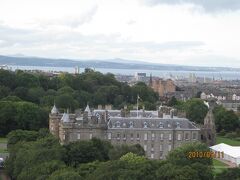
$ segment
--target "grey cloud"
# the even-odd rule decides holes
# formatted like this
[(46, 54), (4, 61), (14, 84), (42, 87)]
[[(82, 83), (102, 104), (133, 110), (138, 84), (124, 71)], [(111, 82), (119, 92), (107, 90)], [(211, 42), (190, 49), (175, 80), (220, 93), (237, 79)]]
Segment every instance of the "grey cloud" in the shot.
[[(114, 51), (131, 54), (132, 53), (141, 52), (144, 50), (152, 52), (156, 52), (170, 50), (176, 50), (180, 51), (198, 49), (205, 45), (204, 42), (198, 41), (173, 41), (161, 43), (151, 42), (133, 42), (123, 41), (120, 34), (117, 33), (108, 35), (99, 34), (95, 35), (84, 35), (78, 32), (74, 31), (69, 32), (65, 33), (51, 33), (39, 30), (35, 30), (19, 29), (6, 26), (0, 25), (0, 49), (6, 48), (11, 49), (16, 47), (24, 49), (38, 48), (47, 46), (52, 45), (57, 48), (61, 46), (67, 47), (65, 51), (60, 53), (68, 53), (68, 51), (72, 51), (81, 49), (83, 51), (88, 51), (89, 53), (97, 51), (103, 53), (107, 54), (106, 50), (110, 52), (110, 51)], [(20, 53), (18, 52), (11, 52), (14, 53)]]
[(232, 11), (239, 10), (240, 8), (240, 0), (143, 0), (146, 4), (150, 5), (165, 4), (173, 5), (180, 4), (193, 4), (199, 6), (200, 6), (205, 10), (209, 12), (214, 12), (226, 10), (230, 10)]

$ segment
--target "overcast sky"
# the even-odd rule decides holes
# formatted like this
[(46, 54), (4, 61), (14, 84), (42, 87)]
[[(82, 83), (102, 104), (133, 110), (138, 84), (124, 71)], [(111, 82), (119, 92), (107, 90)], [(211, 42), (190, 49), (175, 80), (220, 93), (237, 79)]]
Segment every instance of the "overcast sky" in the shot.
[(240, 0), (0, 0), (0, 54), (5, 55), (22, 54), (30, 56), (35, 56), (57, 58), (92, 59), (106, 59), (119, 58), (131, 60), (137, 60), (160, 63), (192, 65), (217, 66), (225, 66), (240, 67)]

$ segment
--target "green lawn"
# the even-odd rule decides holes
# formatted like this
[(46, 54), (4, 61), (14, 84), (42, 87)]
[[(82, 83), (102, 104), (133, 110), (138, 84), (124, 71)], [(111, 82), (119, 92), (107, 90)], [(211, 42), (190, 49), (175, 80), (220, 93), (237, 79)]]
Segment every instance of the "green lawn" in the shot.
[(228, 168), (228, 165), (218, 160), (214, 159), (213, 160), (214, 173), (216, 174), (220, 173), (227, 168)]
[(227, 138), (219, 136), (217, 136), (216, 140), (216, 144), (223, 143), (234, 146), (240, 146), (240, 141), (234, 140)]
[(0, 143), (7, 143), (7, 138), (4, 138), (0, 137)]

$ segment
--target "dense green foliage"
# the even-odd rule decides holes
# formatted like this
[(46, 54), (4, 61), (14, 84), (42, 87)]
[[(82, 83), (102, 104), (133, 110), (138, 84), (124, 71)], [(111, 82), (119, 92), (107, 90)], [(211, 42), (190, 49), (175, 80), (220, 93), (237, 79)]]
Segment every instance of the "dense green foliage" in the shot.
[(119, 82), (115, 79), (114, 75), (109, 73), (105, 75), (99, 72), (96, 72), (90, 69), (86, 69), (83, 73), (75, 75), (64, 73), (57, 76), (49, 77), (45, 75), (36, 73), (34, 74), (18, 71), (16, 73), (4, 70), (0, 70), (0, 99), (9, 96), (14, 96), (26, 101), (32, 102), (42, 106), (52, 106), (55, 100), (57, 106), (61, 108), (69, 108), (73, 110), (77, 108), (84, 108), (87, 103), (95, 107), (99, 104), (105, 105), (110, 104), (114, 105), (116, 108), (120, 108), (127, 104), (135, 104), (138, 93), (145, 105), (146, 109), (156, 108), (156, 102), (158, 99), (158, 94), (156, 93), (144, 83), (139, 83), (131, 87), (124, 83)]
[(234, 180), (239, 180), (240, 178), (240, 167), (238, 168), (232, 168), (226, 169), (222, 172), (218, 174), (217, 174), (215, 179), (218, 180), (227, 180), (225, 179)]
[(187, 101), (185, 106), (186, 114), (187, 118), (190, 120), (195, 122), (199, 124), (203, 124), (204, 120), (205, 117), (208, 111), (208, 108), (201, 99), (192, 99)]
[(186, 102), (177, 100), (175, 97), (173, 97), (169, 100), (168, 105), (171, 106), (172, 106), (179, 110), (185, 111), (188, 119), (195, 122), (199, 124), (203, 124), (204, 120), (205, 117), (208, 111), (208, 107), (204, 104), (203, 100), (196, 98), (191, 99), (187, 101)]
[(6, 135), (6, 134), (12, 130), (20, 129), (31, 130), (37, 130), (44, 127), (47, 127), (48, 123), (48, 112), (44, 109), (40, 107), (35, 104), (29, 102), (17, 101), (0, 101), (0, 136)]
[[(131, 147), (121, 146), (113, 147), (107, 142), (96, 139), (93, 139), (89, 141), (74, 142), (67, 145), (61, 146), (57, 139), (43, 130), (37, 132), (17, 130), (12, 132), (8, 135), (9, 139), (9, 148), (10, 155), (6, 163), (6, 170), (13, 179), (26, 180), (34, 179), (39, 180), (66, 180), (64, 179), (71, 180), (83, 179), (92, 180), (99, 180), (103, 179), (110, 180), (114, 179), (118, 180), (122, 179), (137, 180), (145, 179), (150, 180), (161, 179), (166, 180), (173, 179), (192, 179), (207, 180), (213, 179), (212, 164), (212, 160), (210, 159), (201, 158), (189, 159), (188, 154), (189, 151), (209, 151), (206, 145), (199, 143), (188, 144), (171, 151), (165, 160), (149, 160), (140, 154), (143, 152), (142, 148), (137, 145)], [(114, 149), (115, 154), (119, 149), (122, 154), (120, 158), (111, 159), (110, 152)], [(130, 151), (135, 151), (134, 153)]]
[(214, 112), (213, 110), (214, 114), (216, 127), (217, 132), (223, 131), (223, 130), (227, 132), (234, 131), (240, 128), (240, 121), (237, 115), (231, 110), (232, 111), (227, 110), (221, 106), (217, 106), (216, 108), (215, 106)]

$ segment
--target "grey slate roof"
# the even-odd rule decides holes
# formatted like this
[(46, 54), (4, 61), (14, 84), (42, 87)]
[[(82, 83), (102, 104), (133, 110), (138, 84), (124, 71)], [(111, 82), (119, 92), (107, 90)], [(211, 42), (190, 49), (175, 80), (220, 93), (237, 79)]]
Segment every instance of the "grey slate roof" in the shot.
[(132, 123), (133, 125), (132, 129), (133, 128), (143, 128), (162, 129), (197, 129), (199, 128), (195, 127), (193, 123), (188, 120), (184, 118), (141, 118), (122, 118), (112, 117), (114, 118), (110, 118), (111, 123), (111, 127), (108, 128), (131, 128), (130, 126)]

